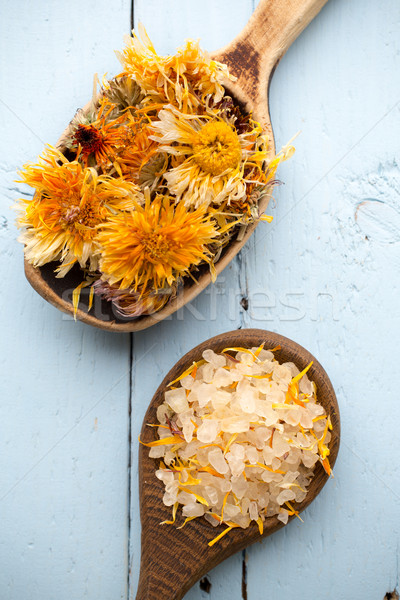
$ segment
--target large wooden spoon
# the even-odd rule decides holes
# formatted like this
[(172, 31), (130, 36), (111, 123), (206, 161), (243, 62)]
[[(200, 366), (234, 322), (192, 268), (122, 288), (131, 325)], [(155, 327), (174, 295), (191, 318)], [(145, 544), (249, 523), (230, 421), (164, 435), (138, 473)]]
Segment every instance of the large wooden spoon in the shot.
[[(270, 138), (270, 157), (275, 153), (274, 139), (270, 120), (268, 102), (268, 90), (270, 81), (277, 64), (290, 45), (321, 9), (328, 0), (261, 0), (245, 28), (231, 43), (213, 55), (215, 59), (227, 64), (232, 72), (238, 79), (234, 84), (227, 82), (227, 90), (242, 103), (247, 111), (252, 111), (255, 119), (259, 121)], [(195, 298), (212, 281), (208, 269), (198, 278), (198, 284), (187, 284), (174, 300), (157, 313), (132, 320), (122, 319), (113, 313), (113, 307), (110, 303), (97, 299), (91, 312), (87, 314), (87, 297), (83, 291), (81, 307), (77, 312), (77, 319), (103, 329), (123, 332), (142, 330), (164, 319)], [(64, 312), (72, 314), (72, 291), (82, 282), (82, 272), (75, 267), (65, 278), (57, 279), (54, 274), (55, 264), (51, 263), (40, 268), (35, 268), (25, 260), (25, 271), (27, 279), (36, 291), (49, 302)], [(255, 223), (248, 227), (241, 240), (233, 241), (226, 249), (215, 267), (218, 274), (223, 270), (240, 250), (249, 238), (256, 226)], [(265, 195), (260, 203), (260, 215), (267, 207), (270, 197)]]
[[(260, 535), (257, 526), (251, 526), (247, 529), (233, 529), (214, 546), (209, 547), (207, 543), (219, 533), (203, 517), (190, 522), (182, 530), (173, 526), (161, 526), (160, 522), (170, 519), (170, 509), (163, 505), (164, 485), (155, 476), (157, 462), (149, 457), (149, 448), (141, 446), (139, 453), (139, 484), (142, 536), (140, 578), (136, 600), (180, 600), (193, 584), (212, 568), (229, 556), (260, 539)], [(294, 362), (301, 370), (314, 361), (307, 375), (316, 383), (318, 401), (323, 405), (333, 424), (332, 438), (329, 444), (331, 467), (335, 462), (339, 448), (340, 432), (340, 421), (338, 405), (332, 385), (322, 366), (308, 351), (289, 339), (271, 332), (255, 329), (244, 329), (222, 334), (208, 340), (194, 348), (179, 360), (167, 375), (155, 393), (144, 419), (141, 435), (141, 439), (147, 443), (157, 438), (154, 429), (147, 427), (147, 423), (157, 423), (156, 410), (163, 401), (167, 386), (195, 361), (201, 359), (203, 350), (210, 348), (219, 353), (226, 347), (256, 347), (265, 342), (265, 349), (281, 345), (281, 350), (273, 352), (279, 362)], [(296, 510), (301, 511), (308, 506), (321, 490), (329, 477), (318, 462), (304, 502), (295, 504)], [(275, 517), (269, 517), (264, 524), (264, 537), (283, 527), (283, 523)]]

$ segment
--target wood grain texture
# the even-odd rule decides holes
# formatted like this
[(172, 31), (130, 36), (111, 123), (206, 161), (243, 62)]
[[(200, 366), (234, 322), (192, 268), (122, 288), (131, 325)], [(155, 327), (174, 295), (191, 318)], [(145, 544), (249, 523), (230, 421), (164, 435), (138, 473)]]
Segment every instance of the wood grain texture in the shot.
[[(177, 526), (162, 527), (159, 522), (170, 519), (170, 508), (163, 505), (164, 484), (156, 478), (155, 473), (159, 461), (149, 458), (149, 448), (141, 446), (139, 454), (139, 483), (142, 532), (140, 579), (136, 600), (180, 600), (193, 584), (219, 563), (241, 549), (261, 539), (256, 524), (245, 530), (236, 528), (211, 548), (207, 545), (224, 527), (215, 529), (203, 519), (197, 519), (181, 530), (177, 529), (183, 518), (177, 518)], [(221, 334), (202, 343), (191, 350), (176, 363), (166, 376), (154, 395), (144, 419), (141, 435), (142, 441), (147, 442), (157, 439), (156, 432), (146, 425), (157, 422), (156, 409), (164, 400), (164, 395), (169, 383), (181, 375), (193, 362), (201, 359), (203, 351), (211, 347), (217, 354), (227, 347), (257, 347), (264, 343), (266, 348), (282, 347), (274, 353), (278, 362), (294, 362), (302, 371), (311, 361), (315, 361), (308, 374), (317, 387), (318, 400), (331, 417), (333, 426), (332, 437), (330, 444), (330, 460), (333, 468), (338, 453), (340, 437), (340, 422), (339, 411), (334, 390), (324, 369), (309, 352), (291, 340), (275, 333), (256, 329), (244, 329)], [(321, 490), (328, 478), (321, 465), (317, 464), (305, 501), (294, 505), (301, 512), (310, 504)], [(264, 538), (284, 526), (275, 516), (266, 519), (264, 526)]]
[[(22, 273), (23, 261), (11, 206), (19, 196), (31, 194), (28, 189), (14, 181), (23, 162), (36, 159), (46, 141), (55, 142), (67, 119), (89, 96), (95, 71), (119, 68), (112, 49), (121, 45), (123, 34), (129, 32), (130, 2), (121, 1), (113, 4), (94, 2), (46, 3), (17, 0), (2, 9), (0, 44), (2, 60), (0, 102), (0, 270), (2, 284), (0, 288), (0, 344), (1, 400), (0, 509), (1, 521), (0, 552), (0, 599), (5, 600), (118, 600), (127, 598), (128, 458), (130, 344), (129, 335), (114, 336), (73, 321), (42, 300), (29, 285)], [(106, 39), (100, 33), (108, 21)]]
[[(272, 127), (269, 116), (268, 99), (268, 87), (272, 73), (277, 63), (290, 45), (316, 15), (328, 0), (282, 0), (278, 3), (274, 0), (261, 0), (255, 12), (242, 32), (229, 44), (214, 55), (214, 59), (224, 61), (238, 78), (237, 82), (228, 81), (226, 87), (230, 92), (261, 124), (270, 141), (269, 150), (269, 158), (274, 157), (275, 149)], [(186, 281), (183, 290), (162, 309), (151, 315), (139, 317), (133, 320), (119, 318), (117, 314), (113, 314), (113, 306), (108, 302), (96, 299), (93, 309), (88, 314), (88, 302), (82, 298), (82, 306), (76, 312), (76, 318), (91, 325), (110, 331), (140, 331), (158, 323), (177, 311), (194, 298), (211, 283), (211, 274), (209, 269), (204, 267), (197, 278), (197, 283)], [(32, 287), (46, 300), (63, 312), (73, 314), (72, 291), (82, 282), (82, 274), (79, 268), (72, 270), (67, 278), (57, 279), (54, 274), (56, 265), (51, 263), (43, 267), (35, 268), (25, 260), (25, 274)], [(235, 239), (223, 250), (222, 255), (215, 266), (216, 274), (220, 274), (238, 253), (248, 240), (257, 226), (256, 222), (248, 226), (240, 240)], [(263, 196), (259, 203), (259, 213), (263, 214), (267, 208), (272, 192)], [(65, 130), (57, 145), (62, 148), (62, 141), (65, 134)]]
[[(275, 330), (299, 342), (317, 356), (330, 375), (340, 403), (342, 426), (341, 447), (334, 476), (303, 514), (304, 525), (297, 520), (245, 551), (237, 553), (208, 573), (209, 592), (196, 584), (185, 596), (185, 600), (277, 600), (287, 597), (307, 600), (315, 593), (325, 600), (380, 600), (400, 584), (400, 482), (397, 385), (400, 277), (400, 247), (386, 212), (399, 212), (400, 174), (398, 156), (400, 45), (400, 8), (398, 0), (331, 0), (289, 49), (275, 71), (270, 88), (270, 108), (277, 150), (300, 129), (295, 157), (280, 167), (278, 177), (286, 184), (274, 190), (275, 203), (268, 205), (275, 222), (259, 225), (251, 239), (213, 285), (160, 325), (134, 334), (132, 372), (132, 457), (127, 461), (129, 339), (75, 323), (43, 301), (28, 285), (22, 273), (22, 253), (9, 206), (27, 190), (15, 184), (16, 169), (42, 151), (44, 141), (55, 142), (70, 116), (90, 97), (92, 73), (105, 70), (114, 75), (120, 66), (112, 54), (130, 28), (130, 8), (126, 2), (38, 3), (19, 0), (6, 8), (1, 22), (0, 163), (0, 301), (2, 397), (1, 407), (1, 489), (10, 494), (1, 500), (0, 597), (9, 600), (117, 600), (135, 597), (139, 570), (140, 532), (138, 498), (137, 439), (148, 403), (160, 382), (179, 357), (206, 338), (242, 326)], [(245, 25), (254, 7), (252, 0), (135, 0), (135, 20), (142, 20), (160, 52), (173, 52), (185, 37), (200, 37), (203, 46), (213, 52), (234, 38)], [(128, 532), (127, 484), (131, 470), (131, 526)], [(120, 382), (86, 418), (86, 413), (120, 377)], [(128, 591), (128, 546), (131, 570)], [(243, 588), (242, 571), (248, 574)]]

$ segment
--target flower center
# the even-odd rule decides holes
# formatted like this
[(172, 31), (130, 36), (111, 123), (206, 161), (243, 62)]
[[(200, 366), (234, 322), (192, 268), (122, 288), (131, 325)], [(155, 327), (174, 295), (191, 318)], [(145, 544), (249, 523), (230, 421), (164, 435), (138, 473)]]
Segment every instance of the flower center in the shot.
[(140, 238), (141, 242), (143, 245), (147, 255), (154, 260), (160, 260), (161, 258), (165, 258), (170, 248), (170, 245), (165, 237), (161, 234), (154, 231), (150, 233), (141, 233)]
[(74, 137), (75, 142), (81, 145), (84, 154), (90, 154), (96, 152), (100, 150), (103, 144), (103, 137), (101, 133), (97, 128), (92, 125), (84, 125), (80, 124), (75, 132)]
[(95, 227), (104, 220), (100, 207), (97, 202), (87, 200), (84, 204), (80, 205), (72, 204), (67, 207), (61, 219), (64, 221), (64, 228), (71, 231), (75, 230), (77, 232), (84, 238), (92, 238), (96, 233)]
[(204, 125), (199, 131), (194, 134), (192, 145), (194, 159), (202, 170), (213, 175), (219, 175), (229, 168), (233, 169), (237, 167), (240, 161), (241, 155), (241, 149), (239, 139), (237, 133), (226, 123), (222, 121), (214, 122), (211, 121)]

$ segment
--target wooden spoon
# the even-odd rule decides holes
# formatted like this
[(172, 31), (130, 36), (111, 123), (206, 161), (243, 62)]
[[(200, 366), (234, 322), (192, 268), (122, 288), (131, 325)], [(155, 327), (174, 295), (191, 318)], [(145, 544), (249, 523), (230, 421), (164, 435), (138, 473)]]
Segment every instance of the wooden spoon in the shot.
[[(136, 600), (180, 600), (193, 584), (211, 569), (227, 557), (260, 539), (258, 527), (254, 524), (247, 529), (234, 529), (213, 546), (209, 548), (208, 543), (226, 527), (214, 528), (203, 518), (193, 520), (180, 530), (174, 525), (161, 526), (160, 522), (171, 519), (171, 508), (163, 505), (164, 485), (154, 475), (159, 461), (149, 458), (149, 448), (141, 446), (139, 452), (139, 484), (142, 536), (140, 577)], [(273, 352), (279, 363), (292, 362), (301, 370), (314, 361), (308, 373), (309, 378), (316, 383), (318, 399), (330, 416), (333, 425), (329, 459), (332, 468), (338, 454), (340, 435), (340, 422), (338, 405), (332, 385), (322, 366), (308, 351), (293, 341), (276, 333), (255, 329), (245, 329), (228, 332), (210, 339), (195, 347), (179, 360), (166, 376), (154, 395), (144, 419), (140, 440), (147, 442), (157, 439), (154, 429), (148, 427), (147, 423), (157, 423), (156, 410), (163, 401), (167, 386), (195, 361), (201, 359), (203, 350), (210, 348), (217, 353), (228, 347), (257, 347), (264, 342), (266, 349), (280, 346), (281, 350)], [(301, 512), (308, 506), (321, 490), (328, 478), (321, 464), (317, 462), (305, 501), (293, 505)], [(284, 524), (275, 517), (265, 519), (263, 536), (267, 536), (281, 528)], [(306, 519), (303, 527), (308, 527)]]
[[(239, 79), (234, 83), (229, 81), (226, 86), (229, 92), (239, 100), (247, 111), (252, 111), (254, 118), (260, 122), (270, 139), (270, 158), (275, 154), (274, 139), (269, 115), (268, 98), (268, 88), (273, 73), (279, 61), (290, 45), (321, 9), (328, 0), (261, 0), (245, 28), (232, 42), (213, 55), (213, 58), (227, 64), (232, 72)], [(82, 292), (81, 298), (84, 309), (78, 309), (77, 318), (86, 323), (103, 329), (123, 332), (142, 330), (164, 319), (195, 298), (212, 281), (208, 270), (199, 275), (198, 284), (187, 284), (174, 300), (157, 313), (132, 320), (123, 319), (114, 314), (111, 303), (97, 299), (91, 313), (87, 314), (87, 290)], [(25, 274), (32, 287), (45, 299), (63, 312), (74, 314), (71, 301), (73, 289), (82, 282), (82, 272), (76, 266), (65, 278), (59, 279), (54, 275), (55, 264), (51, 263), (36, 269), (25, 260)], [(241, 240), (230, 243), (216, 265), (217, 275), (221, 272), (241, 249), (255, 229), (257, 223), (253, 223), (247, 229)], [(267, 207), (270, 196), (264, 196), (260, 203), (260, 215)], [(65, 131), (58, 142), (61, 147)]]

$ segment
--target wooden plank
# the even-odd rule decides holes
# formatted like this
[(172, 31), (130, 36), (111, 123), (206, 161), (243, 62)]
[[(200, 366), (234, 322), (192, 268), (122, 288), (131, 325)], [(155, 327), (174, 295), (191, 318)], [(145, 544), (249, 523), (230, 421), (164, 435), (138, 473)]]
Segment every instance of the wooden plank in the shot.
[(308, 599), (315, 589), (319, 598), (383, 598), (398, 585), (399, 501), (400, 493), (398, 469), (392, 458), (400, 451), (397, 430), (398, 402), (389, 373), (397, 372), (398, 352), (396, 336), (400, 323), (398, 303), (399, 279), (398, 217), (400, 173), (394, 157), (398, 155), (399, 79), (399, 3), (392, 0), (378, 6), (374, 1), (330, 2), (289, 51), (276, 70), (270, 89), (271, 115), (278, 149), (300, 128), (295, 157), (283, 165), (278, 175), (286, 184), (275, 191), (277, 202), (272, 225), (262, 224), (242, 254), (244, 278), (249, 289), (249, 308), (245, 324), (273, 329), (300, 342), (320, 359), (336, 387), (344, 432), (334, 478), (304, 515), (304, 524), (297, 522), (249, 550), (247, 594), (250, 600), (277, 600), (294, 592), (299, 600)]
[[(211, 286), (192, 302), (167, 320), (146, 331), (134, 333), (134, 343), (132, 379), (133, 418), (132, 427), (132, 500), (130, 548), (131, 573), (129, 599), (135, 598), (138, 579), (140, 552), (140, 530), (137, 485), (137, 440), (147, 406), (161, 380), (180, 356), (202, 341), (212, 336), (241, 326), (243, 311), (241, 304), (243, 283), (240, 277), (240, 259), (235, 259), (219, 278), (217, 284)], [(226, 0), (217, 3), (210, 0), (200, 3), (190, 0), (169, 1), (157, 0), (148, 1), (135, 0), (135, 23), (143, 22), (158, 51), (162, 53), (172, 53), (187, 37), (200, 38), (203, 47), (210, 51), (215, 50), (229, 42), (244, 27), (254, 7), (251, 0), (230, 2)], [(185, 595), (185, 600), (207, 599), (212, 600), (227, 600), (231, 598), (241, 598), (242, 582), (242, 554), (239, 553), (211, 571), (206, 580), (196, 585)], [(220, 310), (222, 301), (226, 310)], [(135, 363), (141, 357), (140, 365)]]
[(93, 72), (118, 72), (119, 68), (112, 50), (121, 46), (123, 33), (129, 32), (130, 2), (123, 0), (113, 5), (111, 20), (109, 3), (104, 2), (36, 3), (17, 0), (2, 17), (0, 38), (2, 63), (0, 103), (2, 131), (0, 169), (1, 202), (0, 233), (1, 302), (1, 364), (3, 376), (1, 409), (2, 437), (0, 501), (2, 532), (0, 543), (0, 597), (9, 600), (54, 600), (127, 598), (127, 496), (129, 369), (129, 336), (116, 337), (69, 320), (36, 295), (24, 279), (21, 246), (16, 240), (15, 215), (8, 207), (24, 190), (14, 182), (16, 171), (26, 160), (35, 160), (45, 141), (54, 142), (76, 110), (91, 97)]

